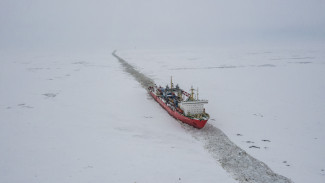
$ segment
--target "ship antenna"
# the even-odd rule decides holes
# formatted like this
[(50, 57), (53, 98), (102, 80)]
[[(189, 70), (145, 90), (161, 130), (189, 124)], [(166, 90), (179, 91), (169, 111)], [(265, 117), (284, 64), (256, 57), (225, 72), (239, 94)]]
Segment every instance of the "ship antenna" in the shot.
[(199, 89), (197, 87), (197, 100), (199, 100)]
[(171, 77), (171, 92), (172, 90), (173, 86), (172, 79), (172, 75)]

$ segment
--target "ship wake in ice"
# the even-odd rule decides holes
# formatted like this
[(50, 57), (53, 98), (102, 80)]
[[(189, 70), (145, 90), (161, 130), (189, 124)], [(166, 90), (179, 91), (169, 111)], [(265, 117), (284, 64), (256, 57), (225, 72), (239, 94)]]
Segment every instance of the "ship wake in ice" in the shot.
[[(248, 154), (243, 150), (231, 141), (221, 130), (211, 124), (207, 124), (204, 128), (199, 130), (185, 124), (180, 123), (187, 133), (191, 134), (194, 138), (204, 143), (204, 146), (214, 159), (239, 182), (282, 182), (284, 183), (291, 182), (291, 180), (281, 175), (275, 173), (264, 163), (256, 159)], [(121, 63), (124, 68), (124, 71), (128, 73), (132, 76), (146, 89), (150, 86), (154, 84), (154, 81), (142, 73), (138, 71), (131, 65), (123, 59), (113, 52), (113, 56)]]

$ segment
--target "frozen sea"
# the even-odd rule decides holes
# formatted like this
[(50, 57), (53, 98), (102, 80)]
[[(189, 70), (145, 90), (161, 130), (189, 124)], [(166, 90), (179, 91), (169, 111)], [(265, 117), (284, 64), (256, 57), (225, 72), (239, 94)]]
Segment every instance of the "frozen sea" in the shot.
[[(204, 146), (204, 143), (187, 132), (180, 123), (171, 117), (152, 99), (135, 79), (123, 70), (122, 66), (111, 54), (112, 50), (87, 53), (1, 53), (0, 72), (0, 182), (160, 182), (237, 182), (211, 155)], [(199, 88), (199, 97), (210, 100), (206, 110), (212, 118), (207, 123), (220, 129), (237, 145), (252, 156), (268, 165), (273, 171), (298, 183), (311, 182), (321, 183), (325, 181), (325, 56), (325, 47), (294, 48), (225, 49), (209, 48), (192, 49), (146, 49), (118, 50), (117, 54), (163, 87), (170, 82), (170, 77), (184, 89)]]
[(325, 182), (324, 168), (325, 164), (325, 75), (325, 47), (301, 48), (286, 47), (284, 48), (265, 48), (217, 49), (213, 48), (201, 49), (163, 50), (136, 50), (122, 51), (121, 56), (140, 69), (144, 73), (153, 77), (157, 84), (164, 86), (168, 83), (172, 74), (175, 83), (179, 83), (181, 88), (188, 89), (192, 86), (199, 89), (201, 98), (208, 99), (210, 103), (205, 107), (211, 117), (209, 123), (220, 129), (236, 144), (251, 155), (265, 163), (274, 171), (289, 178), (295, 182)]

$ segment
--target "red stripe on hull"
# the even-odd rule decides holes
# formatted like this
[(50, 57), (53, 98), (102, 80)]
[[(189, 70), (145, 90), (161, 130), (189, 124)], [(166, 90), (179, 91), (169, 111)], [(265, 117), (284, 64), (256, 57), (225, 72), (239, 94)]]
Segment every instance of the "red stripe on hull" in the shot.
[(153, 92), (149, 91), (152, 97), (167, 111), (170, 115), (179, 120), (196, 128), (200, 129), (204, 127), (208, 120), (202, 120), (192, 119), (185, 116), (176, 111), (174, 111), (165, 104), (160, 98), (156, 96)]

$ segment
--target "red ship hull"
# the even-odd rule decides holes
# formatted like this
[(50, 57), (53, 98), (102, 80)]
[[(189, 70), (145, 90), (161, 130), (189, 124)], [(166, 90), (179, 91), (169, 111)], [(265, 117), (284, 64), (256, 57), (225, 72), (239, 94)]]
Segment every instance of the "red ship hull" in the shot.
[(204, 127), (208, 120), (202, 120), (192, 119), (185, 116), (175, 110), (175, 111), (171, 109), (171, 108), (167, 106), (167, 104), (163, 102), (160, 98), (153, 93), (154, 92), (149, 91), (149, 92), (154, 99), (172, 116), (177, 119), (185, 123), (194, 127), (200, 129)]

